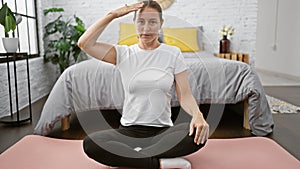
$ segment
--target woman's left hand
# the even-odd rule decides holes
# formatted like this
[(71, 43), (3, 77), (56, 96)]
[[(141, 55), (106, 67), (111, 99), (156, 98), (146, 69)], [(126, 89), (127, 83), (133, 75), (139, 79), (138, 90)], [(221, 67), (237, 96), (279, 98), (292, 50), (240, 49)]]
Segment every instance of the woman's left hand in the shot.
[(193, 115), (192, 119), (190, 123), (190, 130), (189, 135), (191, 136), (195, 131), (195, 135), (194, 142), (199, 145), (200, 143), (203, 144), (208, 139), (209, 135), (209, 126), (207, 122), (205, 120), (201, 112), (198, 113)]

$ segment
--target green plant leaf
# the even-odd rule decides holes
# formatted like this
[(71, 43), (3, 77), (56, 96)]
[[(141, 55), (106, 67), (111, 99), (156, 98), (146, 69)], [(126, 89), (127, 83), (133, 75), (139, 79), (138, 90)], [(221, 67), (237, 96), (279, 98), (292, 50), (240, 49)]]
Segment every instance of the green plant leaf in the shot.
[(1, 7), (0, 12), (0, 18), (1, 16), (0, 22), (2, 26), (4, 26), (5, 33), (5, 37), (8, 37), (8, 34), (10, 31), (14, 31), (16, 28), (16, 21), (15, 17), (13, 13), (7, 5), (7, 3), (6, 3)]
[(61, 14), (58, 18), (51, 22), (50, 22), (44, 27), (46, 32), (47, 33), (43, 34), (47, 36), (53, 34), (57, 32), (62, 28), (60, 27), (64, 27), (62, 25), (66, 24), (62, 21), (61, 20), (62, 16)]
[(5, 27), (5, 32), (9, 32), (11, 30), (12, 24), (12, 20), (9, 16), (5, 16), (5, 24), (4, 29)]
[(5, 32), (8, 33), (10, 31), (14, 31), (16, 28), (16, 21), (10, 16), (6, 16), (5, 19), (5, 24), (4, 29), (5, 27)]
[(85, 32), (86, 28), (85, 30), (85, 26), (82, 20), (79, 18), (75, 16), (74, 17), (77, 24), (75, 27), (77, 31), (81, 32)]
[(49, 13), (63, 12), (64, 12), (64, 9), (62, 8), (51, 8), (43, 10), (45, 16), (46, 15)]
[(74, 16), (75, 20), (77, 24), (82, 25), (84, 25), (83, 21), (78, 17), (75, 15)]
[(69, 42), (67, 40), (63, 39), (62, 40), (55, 42), (54, 45), (55, 48), (60, 50), (61, 51), (68, 51), (69, 50), (71, 46)]
[(81, 32), (79, 33), (83, 33), (87, 30), (83, 27), (85, 26), (80, 25), (76, 25), (75, 27), (77, 31)]
[(7, 8), (7, 3), (3, 4), (3, 5), (0, 10), (0, 24), (3, 26), (5, 26), (5, 19), (6, 15), (7, 11), (6, 13), (8, 6)]

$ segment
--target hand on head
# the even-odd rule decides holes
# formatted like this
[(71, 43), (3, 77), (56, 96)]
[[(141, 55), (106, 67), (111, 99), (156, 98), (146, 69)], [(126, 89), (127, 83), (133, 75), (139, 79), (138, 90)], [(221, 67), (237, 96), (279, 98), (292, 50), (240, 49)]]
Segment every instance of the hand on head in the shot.
[(144, 4), (143, 2), (138, 2), (140, 3), (137, 3), (129, 5), (125, 4), (124, 6), (117, 9), (109, 13), (115, 15), (116, 18), (126, 15), (131, 12), (133, 12), (138, 10), (142, 8)]

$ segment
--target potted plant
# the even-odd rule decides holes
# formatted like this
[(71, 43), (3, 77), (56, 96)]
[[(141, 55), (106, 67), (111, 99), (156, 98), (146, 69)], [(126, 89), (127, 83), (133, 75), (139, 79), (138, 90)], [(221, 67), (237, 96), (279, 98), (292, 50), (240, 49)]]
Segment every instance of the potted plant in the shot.
[(71, 18), (65, 20), (61, 14), (65, 10), (62, 8), (52, 8), (43, 10), (46, 17), (50, 13), (61, 13), (57, 18), (45, 25), (44, 39), (45, 45), (45, 53), (44, 58), (46, 62), (50, 61), (54, 64), (59, 65), (60, 71), (61, 73), (68, 67), (73, 63), (78, 61), (81, 51), (79, 47), (77, 46), (77, 42), (80, 37), (86, 30), (82, 21), (82, 20), (75, 15)]
[[(18, 45), (19, 39), (15, 37), (15, 33), (14, 31), (19, 23), (23, 20), (22, 19), (20, 15), (16, 15), (15, 17), (14, 13), (11, 10), (7, 5), (7, 3), (6, 3), (1, 7), (0, 12), (0, 23), (4, 28), (5, 37), (3, 39), (2, 37), (3, 45), (4, 47), (7, 52), (10, 53), (16, 52), (18, 48)], [(10, 37), (10, 32), (12, 35), (12, 37)]]

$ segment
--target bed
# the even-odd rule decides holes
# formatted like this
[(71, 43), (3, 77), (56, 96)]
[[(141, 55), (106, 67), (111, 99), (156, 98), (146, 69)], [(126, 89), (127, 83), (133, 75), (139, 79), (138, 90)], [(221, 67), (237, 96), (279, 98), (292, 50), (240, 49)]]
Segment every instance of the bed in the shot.
[[(272, 132), (273, 122), (272, 115), (263, 88), (255, 71), (248, 64), (241, 62), (218, 58), (210, 53), (202, 52), (196, 53), (186, 53), (185, 60), (188, 65), (189, 81), (194, 96), (198, 104), (208, 103), (209, 104), (234, 104), (246, 100), (248, 101), (248, 116), (247, 121), (249, 121), (250, 128), (253, 134), (261, 136), (266, 135)], [(59, 78), (52, 90), (45, 104), (39, 121), (35, 129), (35, 133), (43, 135), (47, 134), (51, 129), (55, 123), (75, 112), (82, 112), (90, 110), (113, 109), (121, 109), (123, 104), (123, 91), (119, 73), (113, 65), (94, 59), (90, 59), (69, 67)], [(179, 106), (176, 95), (175, 88), (173, 87), (173, 93), (171, 103), (172, 106)]]
[[(244, 113), (244, 127), (250, 129), (253, 134), (259, 136), (264, 136), (272, 132), (274, 124), (270, 108), (267, 101), (262, 85), (254, 69), (247, 64), (248, 58), (241, 55), (219, 55), (216, 57), (213, 53), (201, 50), (201, 46), (199, 40), (199, 28), (176, 28), (172, 29), (163, 29), (163, 35), (164, 43), (178, 46), (182, 51), (186, 62), (188, 66), (188, 77), (192, 92), (198, 104), (235, 104), (243, 101), (245, 106)], [(124, 95), (119, 72), (114, 65), (91, 58), (71, 66), (63, 72), (55, 84), (43, 108), (39, 121), (34, 130), (34, 134), (47, 135), (51, 130), (57, 121), (62, 121), (62, 128), (68, 128), (68, 118), (72, 113), (79, 112), (86, 112), (93, 110), (122, 109)], [(133, 25), (120, 23), (119, 45), (130, 45), (137, 42), (136, 36)], [(174, 86), (173, 84), (172, 91), (171, 107), (179, 106)]]

